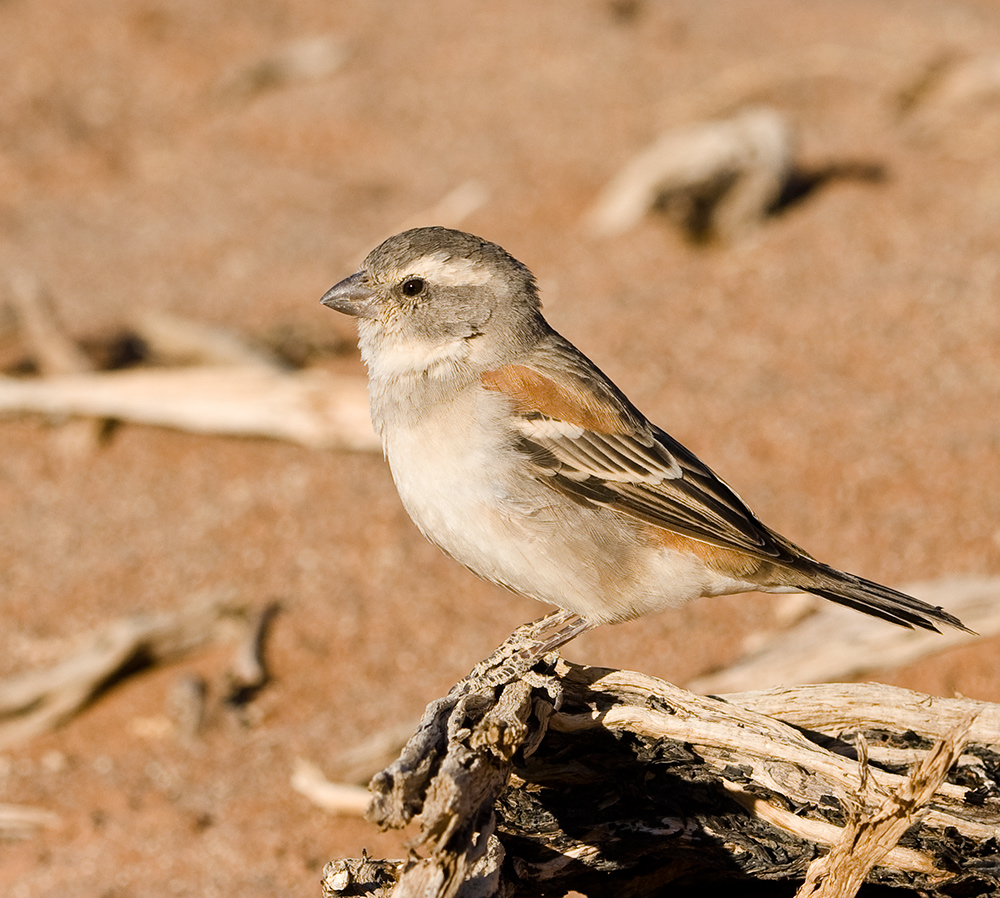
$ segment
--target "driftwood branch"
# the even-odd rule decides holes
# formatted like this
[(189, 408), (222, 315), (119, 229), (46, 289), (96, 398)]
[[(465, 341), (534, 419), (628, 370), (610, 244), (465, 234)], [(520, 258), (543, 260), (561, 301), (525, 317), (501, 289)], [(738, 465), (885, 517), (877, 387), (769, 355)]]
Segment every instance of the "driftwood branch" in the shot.
[(240, 436), (260, 436), (290, 441), (311, 447), (374, 451), (380, 444), (370, 424), (366, 383), (362, 377), (337, 376), (321, 370), (286, 372), (255, 366), (206, 366), (180, 369), (136, 369), (35, 379), (0, 378), (0, 415), (39, 413), (60, 416), (87, 416), (149, 424), (200, 433)]
[(59, 825), (60, 819), (56, 814), (43, 809), (21, 805), (2, 803), (0, 807), (0, 840), (14, 840), (27, 838), (35, 834), (40, 828), (53, 828)]
[[(976, 716), (970, 715), (923, 757), (908, 778), (897, 791), (884, 794), (884, 800), (874, 813), (868, 812), (859, 805), (851, 808), (847, 825), (841, 837), (826, 854), (814, 860), (807, 871), (805, 883), (798, 893), (799, 898), (835, 898), (840, 895), (852, 895), (856, 893), (872, 869), (886, 858), (944, 782), (948, 773), (958, 760), (967, 743), (969, 732)], [(879, 794), (881, 790), (870, 787), (869, 761), (866, 741), (859, 737), (858, 752), (862, 775), (859, 792)]]
[[(906, 629), (861, 616), (855, 612), (804, 594), (786, 596), (786, 608), (778, 614), (785, 619), (774, 632), (753, 631), (748, 637), (745, 655), (728, 667), (707, 673), (683, 685), (691, 691), (703, 693), (722, 693), (738, 689), (756, 689), (770, 686), (828, 682), (861, 677), (876, 669), (907, 664), (979, 638), (1000, 634), (1000, 577), (947, 577), (904, 587), (904, 591), (954, 611), (976, 634), (951, 629), (942, 634)], [(336, 758), (325, 760), (336, 782), (351, 785), (365, 783), (396, 758), (419, 722), (417, 718), (390, 723)], [(848, 692), (836, 700), (846, 702), (862, 687), (848, 687)]]
[(92, 367), (85, 355), (64, 331), (57, 318), (52, 297), (39, 279), (27, 271), (15, 271), (10, 280), (10, 291), (24, 340), (30, 347), (39, 371), (46, 375), (59, 375), (76, 374), (89, 371)]
[(1000, 706), (960, 699), (939, 699), (885, 686), (812, 686), (717, 697), (700, 696), (639, 673), (592, 668), (561, 661), (524, 670), (524, 633), (519, 633), (429, 709), (398, 760), (373, 779), (369, 818), (383, 827), (402, 827), (416, 818), (421, 828), (408, 861), (343, 860), (327, 865), (325, 895), (514, 896), (581, 892), (589, 896), (642, 896), (660, 894), (667, 885), (761, 881), (807, 882), (802, 895), (847, 898), (865, 881), (918, 891), (927, 895), (989, 895), (1000, 887)]
[(180, 367), (148, 367), (98, 372), (61, 326), (42, 282), (24, 272), (10, 282), (21, 336), (41, 377), (0, 377), (0, 416), (39, 414), (61, 419), (74, 417), (142, 423), (198, 433), (271, 438), (290, 441), (311, 447), (371, 451), (381, 447), (369, 418), (366, 380), (362, 377), (338, 376), (322, 369), (290, 370), (269, 350), (232, 330), (161, 314), (139, 315), (131, 331), (150, 362)]
[(281, 89), (295, 84), (319, 81), (332, 76), (348, 59), (348, 51), (342, 40), (336, 35), (319, 34), (292, 42), (233, 70), (218, 82), (214, 91), (215, 96), (221, 101), (248, 101), (259, 94), (272, 90)]
[(298, 758), (291, 779), (292, 788), (307, 798), (315, 805), (335, 814), (349, 816), (363, 816), (370, 801), (370, 795), (364, 787), (350, 784), (331, 782), (323, 774), (319, 767), (308, 761)]
[(782, 115), (772, 109), (751, 107), (723, 120), (697, 123), (669, 130), (627, 164), (608, 184), (587, 217), (587, 226), (595, 235), (608, 236), (624, 233), (636, 225), (646, 213), (655, 208), (662, 209), (695, 237), (710, 235), (732, 241), (757, 225), (777, 200), (792, 171), (794, 139), (792, 127)]
[(13, 745), (55, 728), (76, 714), (112, 685), (130, 674), (154, 665), (174, 661), (223, 636), (234, 619), (242, 620), (248, 611), (246, 605), (226, 596), (195, 599), (188, 607), (172, 612), (133, 615), (113, 622), (94, 634), (82, 648), (50, 668), (18, 674), (0, 682), (0, 747)]
[[(905, 586), (904, 591), (936, 606), (943, 606), (960, 618), (974, 633), (949, 628), (941, 633), (905, 628), (857, 614), (852, 609), (815, 599), (815, 610), (790, 627), (763, 640), (756, 632), (751, 638), (756, 645), (746, 656), (727, 668), (705, 674), (685, 685), (696, 692), (725, 692), (769, 686), (824, 682), (859, 678), (877, 669), (895, 668), (973, 641), (1000, 633), (1000, 577), (947, 577), (932, 581)], [(788, 601), (811, 600), (803, 596), (788, 596)]]

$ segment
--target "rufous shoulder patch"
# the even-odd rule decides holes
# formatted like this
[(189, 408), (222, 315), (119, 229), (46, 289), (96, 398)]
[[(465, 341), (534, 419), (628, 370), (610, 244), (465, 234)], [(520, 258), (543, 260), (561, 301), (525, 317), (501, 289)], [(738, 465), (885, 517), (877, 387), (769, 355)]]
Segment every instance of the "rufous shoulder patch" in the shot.
[(517, 411), (523, 415), (537, 414), (574, 424), (596, 433), (625, 433), (629, 430), (620, 412), (587, 390), (585, 385), (569, 380), (558, 382), (547, 375), (527, 366), (507, 365), (482, 375), (481, 382), (485, 389), (506, 394), (513, 402)]

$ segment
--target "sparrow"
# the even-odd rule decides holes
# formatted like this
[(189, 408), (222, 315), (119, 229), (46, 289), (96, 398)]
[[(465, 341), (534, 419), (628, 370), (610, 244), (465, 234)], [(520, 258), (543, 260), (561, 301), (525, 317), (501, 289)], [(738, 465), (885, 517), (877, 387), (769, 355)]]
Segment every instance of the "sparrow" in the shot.
[(734, 490), (680, 443), (649, 421), (599, 368), (545, 321), (534, 274), (500, 246), (462, 231), (424, 226), (389, 237), (367, 256), (360, 270), (333, 286), (320, 300), (325, 306), (356, 318), (361, 356), (367, 366), (371, 417), (404, 507), (426, 538), (483, 579), (560, 608), (576, 621), (574, 633), (599, 624), (622, 622), (702, 597), (749, 592), (808, 592), (903, 626), (937, 630), (937, 623), (966, 629), (957, 617), (908, 595), (822, 563), (760, 521)]

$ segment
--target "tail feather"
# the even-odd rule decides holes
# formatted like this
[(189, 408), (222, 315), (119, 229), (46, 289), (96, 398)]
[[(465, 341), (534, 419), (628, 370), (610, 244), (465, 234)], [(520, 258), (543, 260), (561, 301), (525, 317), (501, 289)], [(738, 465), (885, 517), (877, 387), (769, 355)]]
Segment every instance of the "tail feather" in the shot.
[(813, 582), (801, 585), (802, 589), (837, 603), (908, 628), (916, 627), (940, 633), (937, 624), (944, 624), (969, 633), (973, 632), (956, 617), (938, 606), (934, 606), (906, 594), (866, 579), (817, 564), (822, 569)]

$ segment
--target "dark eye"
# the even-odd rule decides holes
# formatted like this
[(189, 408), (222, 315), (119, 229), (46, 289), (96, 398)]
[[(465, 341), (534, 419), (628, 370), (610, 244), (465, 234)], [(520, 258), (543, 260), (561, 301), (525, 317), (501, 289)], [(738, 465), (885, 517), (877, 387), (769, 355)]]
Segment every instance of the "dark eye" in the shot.
[(413, 297), (422, 293), (425, 287), (425, 282), (422, 278), (416, 277), (411, 277), (404, 281), (401, 286), (402, 293), (406, 296)]

